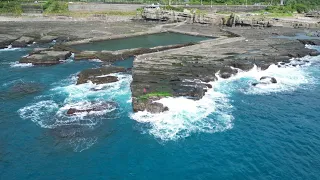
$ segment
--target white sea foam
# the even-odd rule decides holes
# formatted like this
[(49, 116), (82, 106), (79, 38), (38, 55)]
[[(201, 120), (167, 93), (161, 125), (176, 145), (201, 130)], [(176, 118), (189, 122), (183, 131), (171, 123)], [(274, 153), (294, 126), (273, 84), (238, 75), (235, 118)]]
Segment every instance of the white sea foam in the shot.
[(31, 67), (34, 65), (31, 63), (26, 63), (12, 62), (11, 64), (10, 62), (10, 67), (16, 67), (23, 68), (27, 67)]
[(89, 59), (89, 61), (94, 62), (104, 62), (102, 60), (98, 59)]
[(13, 51), (23, 49), (21, 48), (13, 48), (12, 45), (10, 45), (6, 48), (0, 49), (0, 51)]
[[(173, 98), (164, 98), (158, 101), (169, 108), (169, 111), (157, 114), (152, 114), (145, 111), (132, 114), (131, 118), (141, 123), (146, 123), (149, 127), (144, 130), (157, 138), (165, 141), (188, 137), (193, 133), (201, 132), (212, 133), (219, 131), (223, 131), (232, 128), (233, 124), (233, 120), (232, 111), (233, 109), (230, 98), (234, 92), (238, 92), (246, 94), (261, 94), (274, 93), (288, 91), (293, 91), (305, 84), (313, 83), (313, 78), (308, 72), (308, 66), (320, 61), (320, 57), (312, 57), (306, 56), (295, 63), (304, 62), (303, 66), (292, 66), (280, 67), (277, 65), (271, 65), (267, 70), (263, 71), (255, 66), (249, 72), (240, 71), (237, 75), (227, 79), (218, 78), (218, 81), (209, 83), (214, 87), (209, 90), (201, 100), (195, 101), (183, 97)], [(258, 82), (262, 76), (271, 76), (276, 78), (279, 83), (254, 86), (250, 85), (254, 82)]]
[(75, 152), (81, 152), (87, 149), (88, 149), (97, 142), (98, 138), (96, 137), (88, 137), (86, 138), (73, 138), (69, 140), (70, 143), (72, 147), (73, 147)]
[(152, 114), (145, 111), (132, 114), (131, 117), (135, 120), (142, 123), (148, 123), (151, 127), (145, 131), (162, 140), (174, 140), (187, 137), (192, 133), (201, 132), (213, 133), (219, 131), (223, 131), (232, 128), (233, 115), (231, 114), (232, 106), (227, 95), (219, 92), (219, 82), (212, 82), (213, 89), (209, 89), (203, 98), (197, 101), (192, 100), (182, 97), (172, 98), (174, 97), (164, 98), (158, 101), (168, 107), (169, 111), (158, 114)]
[[(114, 83), (97, 85), (92, 83), (91, 82), (79, 85), (71, 84), (76, 82), (74, 76), (55, 84), (57, 87), (50, 90), (48, 94), (35, 98), (38, 102), (33, 103), (18, 110), (20, 117), (24, 119), (28, 119), (34, 122), (43, 128), (51, 129), (63, 133), (65, 127), (69, 131), (79, 131), (79, 127), (85, 131), (89, 128), (92, 130), (101, 124), (103, 119), (114, 118), (124, 111), (117, 105), (117, 98), (124, 96), (128, 99), (124, 100), (127, 101), (130, 99), (130, 84), (133, 78), (128, 74), (111, 74), (118, 77), (119, 81)], [(80, 152), (89, 148), (97, 142), (97, 138), (88, 136), (83, 137), (80, 134), (80, 137), (73, 136), (68, 139), (70, 144), (76, 152)], [(71, 115), (67, 115), (67, 112), (71, 107), (84, 112), (77, 112)], [(62, 100), (57, 100), (57, 97), (62, 97)], [(44, 100), (49, 98), (54, 100)], [(76, 129), (72, 129), (75, 125)]]

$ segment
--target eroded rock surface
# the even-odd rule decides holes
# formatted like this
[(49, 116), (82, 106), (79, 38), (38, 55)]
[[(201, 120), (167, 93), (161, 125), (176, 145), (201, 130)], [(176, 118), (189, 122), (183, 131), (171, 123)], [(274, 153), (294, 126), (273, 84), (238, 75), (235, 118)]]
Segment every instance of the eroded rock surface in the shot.
[[(167, 92), (174, 96), (182, 96), (196, 100), (201, 99), (209, 88), (206, 83), (217, 79), (216, 75), (222, 78), (228, 78), (236, 74), (241, 70), (246, 71), (252, 69), (255, 65), (259, 67), (263, 70), (267, 69), (272, 64), (276, 64), (279, 62), (290, 62), (290, 59), (295, 58), (303, 57), (307, 55), (318, 55), (319, 53), (314, 50), (305, 48), (305, 43), (292, 39), (277, 38), (272, 35), (274, 29), (270, 28), (271, 32), (252, 29), (234, 29), (228, 30), (233, 33), (237, 33), (243, 37), (224, 38), (220, 38), (195, 45), (167, 51), (138, 56), (135, 58), (133, 66), (133, 81), (131, 85), (132, 94), (133, 98), (132, 102), (134, 111), (162, 112), (147, 108), (156, 100), (152, 99), (141, 101), (141, 97), (144, 97), (144, 89), (148, 89), (147, 93)], [(316, 44), (317, 42), (313, 40), (308, 40), (307, 44)], [(156, 107), (162, 107), (158, 103)]]
[(62, 61), (60, 60), (65, 60), (71, 56), (71, 52), (69, 51), (41, 51), (41, 50), (39, 51), (22, 58), (19, 62), (22, 63), (31, 63), (34, 65), (53, 65), (58, 64)]
[(110, 67), (105, 67), (89, 69), (84, 70), (79, 73), (78, 76), (77, 84), (81, 84), (86, 83), (89, 81), (90, 81), (95, 84), (101, 84), (110, 83), (118, 81), (118, 78), (115, 76), (109, 75), (109, 74), (122, 72), (126, 72), (126, 69), (121, 67), (117, 67), (109, 66)]
[(32, 44), (35, 40), (35, 38), (26, 36), (23, 36), (21, 37), (13, 42), (12, 41), (12, 46), (15, 47), (25, 47), (29, 44)]

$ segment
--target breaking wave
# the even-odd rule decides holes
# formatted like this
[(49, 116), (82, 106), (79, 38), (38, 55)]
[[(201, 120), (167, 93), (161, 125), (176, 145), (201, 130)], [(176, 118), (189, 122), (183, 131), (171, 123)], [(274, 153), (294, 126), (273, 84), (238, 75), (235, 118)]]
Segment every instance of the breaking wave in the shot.
[[(18, 112), (21, 118), (30, 120), (39, 125), (40, 127), (49, 129), (57, 133), (59, 137), (65, 137), (66, 131), (68, 135), (69, 143), (74, 149), (74, 151), (80, 152), (90, 147), (97, 141), (96, 137), (93, 137), (87, 134), (103, 123), (103, 120), (117, 118), (124, 111), (118, 103), (120, 100), (119, 98), (125, 99), (124, 103), (130, 99), (130, 88), (131, 76), (127, 74), (112, 74), (118, 77), (119, 81), (113, 83), (97, 85), (90, 82), (81, 85), (69, 84), (75, 82), (75, 78), (69, 78), (69, 82), (68, 86), (65, 80), (60, 82), (60, 87), (57, 83), (53, 85), (59, 86), (52, 89), (46, 94), (34, 99), (39, 102), (32, 103), (18, 110)], [(74, 109), (75, 111), (68, 114), (69, 109)]]
[[(187, 137), (194, 133), (202, 132), (213, 133), (230, 129), (233, 127), (233, 122), (234, 118), (232, 112), (234, 108), (232, 105), (232, 97), (235, 93), (252, 94), (259, 95), (292, 91), (296, 90), (298, 88), (303, 88), (303, 85), (314, 83), (314, 79), (309, 72), (310, 65), (315, 65), (320, 62), (320, 56), (314, 57), (306, 57), (298, 59), (292, 59), (289, 64), (281, 63), (275, 65), (271, 65), (268, 69), (263, 71), (255, 66), (251, 70), (246, 72), (239, 70), (238, 74), (228, 79), (218, 78), (218, 81), (209, 83), (214, 87), (208, 91), (202, 99), (195, 101), (182, 97), (176, 97), (164, 98), (158, 101), (168, 107), (169, 111), (157, 114), (152, 114), (145, 111), (132, 114), (131, 118), (146, 125), (145, 132), (151, 134), (156, 138), (165, 141), (178, 139)], [(260, 84), (254, 87), (251, 83), (258, 82), (262, 76), (271, 76), (276, 78), (279, 83), (273, 84)]]
[(0, 49), (0, 51), (11, 51), (20, 50), (24, 48), (13, 48), (12, 45), (10, 45), (6, 48)]
[(27, 67), (31, 67), (34, 65), (31, 63), (20, 63), (17, 61), (18, 62), (14, 62), (10, 63), (10, 67), (21, 67), (19, 68)]

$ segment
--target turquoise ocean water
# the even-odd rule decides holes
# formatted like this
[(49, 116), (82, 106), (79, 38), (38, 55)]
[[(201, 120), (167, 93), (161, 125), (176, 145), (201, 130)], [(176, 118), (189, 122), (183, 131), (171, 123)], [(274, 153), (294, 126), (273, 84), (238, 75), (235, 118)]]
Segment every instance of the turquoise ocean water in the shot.
[[(120, 78), (119, 82), (100, 86), (89, 83), (76, 86), (76, 74), (86, 68), (99, 67), (100, 63), (93, 61), (84, 61), (76, 62), (69, 60), (59, 65), (47, 67), (23, 66), (17, 63), (20, 57), (26, 55), (33, 47), (28, 48), (0, 50), (0, 179), (147, 179), (301, 179), (318, 179), (320, 175), (320, 66), (320, 57), (304, 57), (310, 62), (302, 66), (279, 67), (274, 65), (264, 72), (256, 68), (248, 72), (244, 72), (230, 79), (212, 82), (213, 87), (201, 101), (194, 101), (183, 98), (167, 98), (160, 101), (169, 107), (170, 112), (154, 115), (143, 112), (132, 114), (130, 84), (132, 79), (130, 74), (115, 74)], [(93, 101), (98, 102), (111, 101), (117, 104), (104, 111), (93, 113), (82, 113), (75, 116), (68, 116), (64, 113), (71, 107), (84, 107)], [(249, 85), (264, 75), (270, 75), (277, 78), (279, 84), (254, 87)], [(129, 61), (118, 65), (129, 65)], [(102, 89), (95, 92), (91, 89)]]

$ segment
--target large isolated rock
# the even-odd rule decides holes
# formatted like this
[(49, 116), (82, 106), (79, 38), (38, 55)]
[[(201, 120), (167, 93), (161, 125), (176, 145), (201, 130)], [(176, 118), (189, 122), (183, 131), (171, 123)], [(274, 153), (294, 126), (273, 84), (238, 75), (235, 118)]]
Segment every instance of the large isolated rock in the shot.
[(33, 43), (35, 39), (36, 38), (25, 36), (23, 36), (13, 42), (12, 45), (14, 47), (25, 47), (29, 44)]
[(254, 86), (256, 86), (260, 84), (266, 85), (267, 84), (276, 84), (277, 82), (276, 78), (269, 76), (265, 76), (261, 77), (259, 82), (253, 83), (251, 84)]
[(118, 81), (118, 79), (116, 76), (108, 75), (114, 73), (125, 72), (126, 70), (126, 69), (121, 67), (117, 67), (109, 66), (110, 67), (105, 67), (89, 69), (84, 70), (78, 74), (78, 79), (77, 84), (81, 84), (86, 83), (89, 81), (90, 81), (96, 84), (101, 84), (110, 83)]
[(31, 63), (34, 65), (53, 65), (58, 64), (62, 61), (60, 60), (65, 60), (71, 56), (71, 52), (67, 51), (40, 51), (39, 53), (28, 55), (30, 56), (24, 57), (18, 62), (23, 63)]
[(88, 105), (85, 106), (87, 107), (82, 107), (72, 108), (68, 109), (67, 113), (66, 111), (67, 115), (74, 115), (78, 113), (88, 112), (86, 113), (108, 110), (116, 108), (118, 105), (117, 103), (113, 102), (92, 102)]

